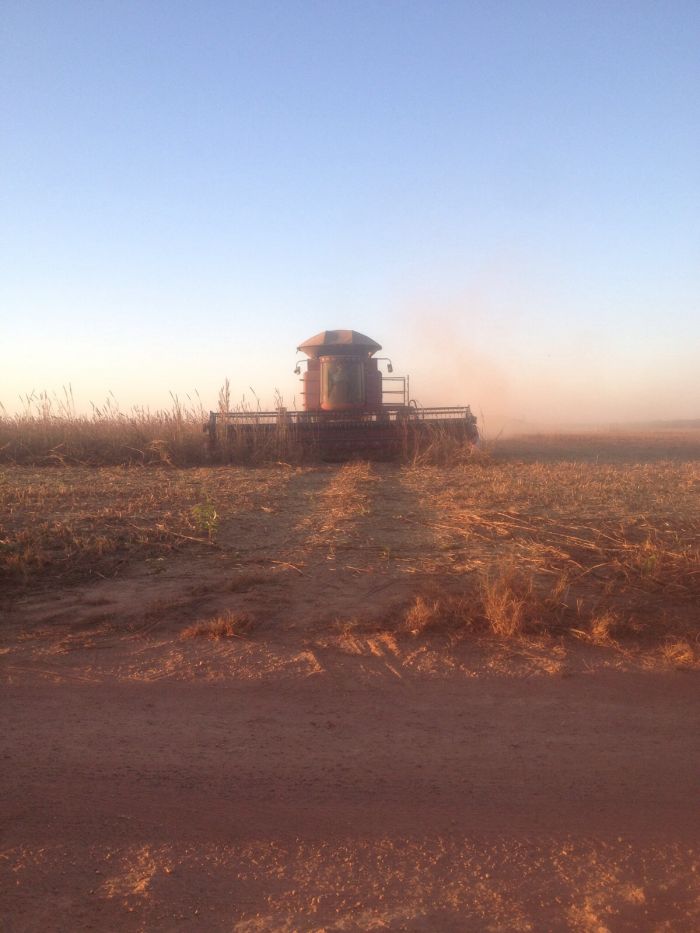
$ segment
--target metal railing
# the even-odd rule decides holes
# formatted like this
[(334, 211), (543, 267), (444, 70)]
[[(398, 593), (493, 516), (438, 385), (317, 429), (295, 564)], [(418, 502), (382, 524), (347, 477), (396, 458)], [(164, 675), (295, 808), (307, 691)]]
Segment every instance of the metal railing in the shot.
[(288, 411), (284, 409), (273, 411), (239, 411), (227, 412), (211, 411), (204, 429), (213, 439), (219, 430), (238, 429), (247, 430), (256, 426), (264, 426), (268, 428), (294, 426), (315, 426), (332, 425), (337, 427), (401, 422), (405, 423), (418, 422), (465, 422), (469, 424), (476, 424), (476, 419), (468, 406), (456, 406), (421, 408), (415, 405), (387, 404), (377, 411), (351, 411), (339, 412), (317, 411)]
[[(409, 405), (409, 376), (387, 376), (382, 374), (382, 404), (396, 405), (399, 404), (405, 406)], [(400, 384), (401, 388), (385, 388), (386, 383), (390, 383), (396, 385)], [(400, 399), (392, 399), (387, 403), (385, 396), (393, 396), (400, 397)]]

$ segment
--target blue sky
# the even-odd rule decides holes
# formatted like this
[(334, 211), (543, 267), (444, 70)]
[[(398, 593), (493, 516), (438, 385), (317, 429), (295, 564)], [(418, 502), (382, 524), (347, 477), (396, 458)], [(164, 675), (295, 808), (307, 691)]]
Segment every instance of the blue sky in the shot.
[(296, 344), (323, 328), (352, 327), (380, 341), (400, 372), (411, 372), (413, 393), (422, 403), (470, 403), (487, 417), (547, 421), (700, 416), (700, 4), (696, 2), (424, 2), (4, 2), (0, 7), (0, 92), (3, 145), (0, 149), (0, 319), (3, 353), (0, 399), (9, 410), (30, 390), (57, 390), (70, 382), (81, 407), (112, 392), (122, 404), (168, 405), (171, 391), (183, 396), (197, 390), (208, 408), (227, 375), (237, 398), (252, 387), (267, 405), (278, 387), (291, 407), (297, 386), (293, 372)]

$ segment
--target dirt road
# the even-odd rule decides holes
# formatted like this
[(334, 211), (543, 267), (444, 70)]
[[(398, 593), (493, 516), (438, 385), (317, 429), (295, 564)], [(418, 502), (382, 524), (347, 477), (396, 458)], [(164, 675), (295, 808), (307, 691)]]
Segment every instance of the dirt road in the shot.
[(529, 929), (691, 930), (700, 922), (699, 798), (700, 722), (696, 675), (607, 672), (563, 678), (387, 677), (356, 683), (351, 669), (274, 682), (121, 684), (112, 686), (34, 683), (6, 688), (2, 710), (3, 762), (2, 912), (6, 929), (402, 930)]

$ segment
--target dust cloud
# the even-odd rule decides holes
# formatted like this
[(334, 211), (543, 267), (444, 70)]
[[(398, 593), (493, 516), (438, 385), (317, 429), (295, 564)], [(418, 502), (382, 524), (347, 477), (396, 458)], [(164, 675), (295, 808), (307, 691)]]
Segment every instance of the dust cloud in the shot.
[(395, 336), (383, 346), (392, 355), (397, 373), (410, 373), (410, 395), (421, 406), (470, 405), (487, 436), (553, 428), (598, 427), (700, 417), (700, 377), (691, 357), (663, 359), (652, 345), (633, 355), (626, 345), (617, 345), (590, 327), (573, 328), (564, 341), (515, 313), (510, 322), (507, 314), (495, 315), (479, 301), (467, 298), (456, 302), (411, 304), (397, 311), (390, 329)]
[(396, 362), (396, 371), (404, 373), (403, 360), (410, 361), (410, 395), (421, 406), (470, 405), (484, 428), (499, 431), (515, 427), (517, 407), (512, 380), (496, 357), (466, 339), (458, 320), (445, 312), (423, 316), (420, 312), (415, 311), (403, 317), (400, 341), (401, 363)]

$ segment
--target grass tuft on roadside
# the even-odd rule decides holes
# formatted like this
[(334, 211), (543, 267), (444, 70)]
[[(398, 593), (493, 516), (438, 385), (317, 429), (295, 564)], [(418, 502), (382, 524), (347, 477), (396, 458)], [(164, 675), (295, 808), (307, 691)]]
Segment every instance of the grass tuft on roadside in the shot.
[(470, 575), (460, 590), (435, 594), (418, 593), (406, 609), (400, 624), (401, 629), (415, 636), (430, 632), (464, 634), (471, 631), (487, 632), (501, 639), (509, 639), (546, 631), (552, 631), (560, 626), (562, 612), (567, 606), (561, 599), (566, 586), (565, 578), (559, 578), (543, 591), (534, 577), (511, 561), (506, 562)]
[(182, 630), (180, 637), (184, 640), (200, 638), (208, 640), (218, 640), (233, 637), (247, 637), (253, 630), (255, 625), (253, 617), (248, 612), (228, 610), (209, 619), (198, 621)]

